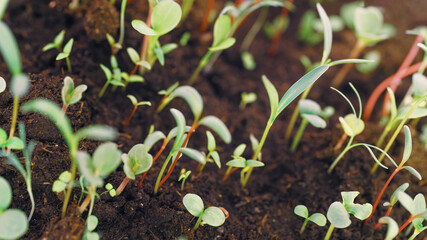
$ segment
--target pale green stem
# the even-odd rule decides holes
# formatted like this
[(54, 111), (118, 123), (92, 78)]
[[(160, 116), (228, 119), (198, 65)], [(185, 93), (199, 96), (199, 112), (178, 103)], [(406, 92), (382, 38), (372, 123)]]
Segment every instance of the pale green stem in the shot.
[(391, 129), (391, 124), (390, 126), (391, 121), (391, 119), (387, 124), (379, 138), (377, 142), (376, 141), (376, 145), (377, 147), (381, 147), (381, 145), (382, 145), (384, 141), (386, 136), (387, 136)]
[(324, 240), (329, 240), (331, 236), (334, 229), (334, 225), (333, 227), (332, 223), (328, 229), (327, 234), (325, 236)]
[(88, 217), (92, 214), (95, 198), (95, 187), (94, 189), (93, 185), (90, 186), (91, 191), (90, 192), (90, 196), (91, 200), (89, 209), (87, 217)]
[(108, 80), (104, 85), (99, 94), (98, 93), (98, 98), (102, 98), (109, 84)]
[[(299, 109), (298, 104), (295, 108), (288, 125), (285, 135), (285, 140), (288, 141), (289, 141), (292, 134), (293, 129), (298, 118), (299, 114)], [(310, 91), (313, 86), (313, 84), (311, 84), (301, 95), (299, 101), (306, 99)]]
[(202, 218), (203, 214), (200, 216), (199, 217), (193, 229), (194, 230), (196, 230), (199, 226), (202, 220)]
[(71, 196), (73, 183), (76, 175), (77, 164), (76, 166), (77, 159), (76, 158), (77, 146), (70, 146), (70, 149), (71, 165), (70, 171), (71, 175), (71, 180), (68, 184), (67, 189), (64, 200), (62, 210), (62, 218), (65, 217), (66, 212), (69, 200)]
[(32, 190), (31, 181), (31, 177), (30, 175), (29, 180), (26, 181), (27, 187), (27, 191), (29, 195), (31, 203), (31, 209), (28, 219), (28, 221), (30, 221), (34, 213), (35, 209), (35, 202)]
[[(256, 150), (253, 155), (253, 160), (258, 160), (259, 155), (262, 149), (269, 131), (273, 124), (274, 120), (269, 120), (267, 123), (267, 124), (262, 137)], [(243, 182), (241, 183), (243, 188), (245, 187), (248, 181), (252, 171), (253, 171), (253, 167), (250, 167), (246, 174)]]
[(208, 62), (213, 53), (213, 52), (209, 50), (202, 58), (199, 63), (198, 66), (191, 76), (187, 83), (189, 85), (193, 85), (200, 73), (206, 65)]
[(161, 180), (165, 170), (166, 170), (166, 167), (168, 164), (173, 155), (174, 154), (169, 154), (163, 165), (159, 174), (157, 178), (154, 190), (154, 194), (157, 194), (159, 186)]
[(353, 140), (355, 136), (351, 136), (346, 146), (342, 152), (340, 154), (334, 161), (331, 165), (328, 170), (328, 173), (331, 173), (336, 165), (337, 165), (340, 160), (344, 155), (344, 154), (352, 148), (354, 148), (351, 145)]
[(16, 125), (18, 113), (19, 105), (19, 97), (16, 97), (16, 95), (13, 99), (13, 106), (12, 121), (10, 131), (9, 138), (12, 138), (14, 136)]
[(301, 138), (303, 134), (308, 123), (308, 121), (304, 118), (303, 118), (300, 126), (293, 140), (290, 150), (291, 152), (295, 152), (299, 144)]
[(124, 24), (125, 12), (127, 1), (128, 0), (122, 0), (121, 8), (120, 25), (120, 35), (118, 43), (121, 46), (123, 46), (124, 37), (125, 33), (125, 28)]
[(69, 57), (66, 57), (66, 61), (68, 72), (70, 72), (71, 74), (72, 70), (71, 63)]
[(248, 33), (246, 35), (241, 45), (240, 50), (241, 52), (248, 51), (255, 37), (258, 33), (264, 24), (265, 21), (268, 15), (268, 8), (262, 8), (255, 22), (252, 26)]
[(300, 230), (300, 234), (304, 234), (303, 233), (307, 224), (309, 220), (310, 219), (306, 218)]

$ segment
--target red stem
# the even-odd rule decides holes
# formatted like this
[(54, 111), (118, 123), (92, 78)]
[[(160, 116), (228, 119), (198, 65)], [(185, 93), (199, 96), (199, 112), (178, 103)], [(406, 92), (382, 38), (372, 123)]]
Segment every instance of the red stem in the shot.
[[(397, 73), (382, 81), (374, 90), (368, 100), (365, 109), (363, 116), (363, 120), (367, 121), (368, 120), (370, 119), (372, 113), (375, 106), (375, 104), (380, 96), (386, 89), (389, 85), (391, 81), (393, 78)], [(404, 74), (402, 74), (401, 78), (403, 78), (418, 71), (422, 63), (423, 62), (419, 62), (419, 63), (413, 65), (405, 69), (404, 70)]]
[[(163, 184), (170, 176), (173, 171), (176, 164), (178, 160), (182, 154), (183, 153), (179, 152), (178, 153), (173, 162), (173, 164), (170, 170), (167, 174), (161, 181), (159, 185), (159, 189)], [(194, 133), (198, 126), (198, 124), (197, 122), (193, 123), (193, 124), (188, 132), (187, 136), (183, 143), (181, 147), (185, 147), (186, 146), (188, 141), (193, 132)]]
[[(168, 142), (165, 138), (163, 142), (163, 143), (160, 149), (157, 153), (153, 159), (152, 164), (154, 164), (154, 163), (159, 157), (165, 148)], [(147, 171), (143, 174), (141, 179), (138, 185), (138, 188), (141, 188), (142, 185), (146, 175), (147, 174), (149, 170)]]
[(139, 106), (135, 105), (131, 113), (128, 118), (123, 125), (123, 128), (126, 128), (132, 118), (136, 111), (138, 107)]
[(206, 30), (208, 26), (208, 24), (209, 16), (213, 8), (214, 8), (215, 0), (209, 0), (205, 11), (203, 19), (198, 31), (200, 33), (204, 33)]
[(121, 193), (124, 189), (131, 179), (126, 176), (122, 182), (116, 190), (116, 194), (118, 195), (122, 194)]
[[(393, 207), (391, 204), (389, 207), (388, 205), (388, 209), (385, 215), (383, 216), (385, 217), (389, 216)], [(378, 226), (379, 228), (382, 224), (381, 222), (377, 222), (377, 224), (376, 224), (374, 229), (376, 229), (374, 230), (378, 229)]]
[(139, 67), (136, 63), (134, 67), (132, 70), (129, 75), (130, 76), (134, 75), (138, 69), (138, 67)]
[(421, 214), (418, 214), (414, 216), (411, 215), (408, 219), (399, 229), (399, 233), (405, 228), (406, 228), (408, 224), (409, 224), (415, 219), (425, 214), (423, 213), (419, 213)]
[(375, 202), (373, 206), (372, 212), (371, 213), (369, 217), (365, 220), (364, 225), (370, 220), (374, 213), (381, 199), (381, 198), (389, 184), (396, 174), (402, 169), (404, 169), (400, 166), (396, 168), (390, 176), (386, 183), (384, 185)]
[[(284, 28), (282, 29), (277, 28), (275, 32), (269, 48), (268, 53), (271, 57), (272, 56), (276, 55), (280, 44), (280, 40), (281, 40), (283, 34)], [(279, 17), (280, 19), (284, 19), (288, 18), (289, 10), (285, 5), (283, 8), (282, 6), (282, 10)], [(288, 0), (288, 2), (292, 4), (293, 2), (293, 0)]]
[[(141, 61), (145, 61), (146, 59), (147, 52), (149, 40), (149, 35), (144, 35), (143, 42), (142, 44), (140, 57)], [(153, 9), (150, 5), (149, 8), (149, 12), (147, 18), (146, 23), (148, 27), (151, 27), (151, 17)]]
[(63, 105), (61, 111), (63, 114), (66, 114), (66, 111), (68, 107), (68, 105), (64, 104)]

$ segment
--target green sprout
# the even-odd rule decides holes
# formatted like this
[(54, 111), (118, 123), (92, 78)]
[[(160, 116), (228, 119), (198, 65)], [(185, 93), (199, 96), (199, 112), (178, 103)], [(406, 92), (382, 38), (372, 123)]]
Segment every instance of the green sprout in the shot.
[(229, 33), (231, 29), (232, 25), (230, 17), (227, 15), (222, 15), (215, 21), (213, 33), (213, 40), (212, 44), (207, 53), (203, 56), (198, 65), (196, 69), (191, 76), (188, 82), (189, 86), (193, 84), (203, 69), (208, 63), (214, 52), (221, 51), (229, 48), (234, 45), (236, 39), (232, 37), (229, 37)]
[(331, 236), (334, 228), (346, 228), (351, 225), (350, 214), (354, 215), (358, 220), (364, 220), (368, 217), (372, 210), (372, 205), (369, 203), (362, 204), (358, 204), (354, 203), (354, 199), (359, 195), (359, 191), (350, 191), (348, 192), (341, 192), (341, 197), (342, 195), (343, 202), (339, 202), (337, 201), (331, 204), (328, 209), (327, 214), (327, 218), (331, 224), (324, 239), (324, 240), (328, 240)]
[(196, 194), (189, 193), (184, 196), (183, 201), (185, 208), (189, 211), (192, 216), (199, 217), (193, 229), (194, 231), (198, 228), (200, 224), (204, 225), (205, 224), (215, 227), (221, 226), (225, 222), (226, 218), (225, 214), (221, 208), (213, 206), (209, 207), (205, 209), (204, 207), (203, 200)]
[[(311, 10), (307, 10), (304, 14), (302, 18), (298, 32), (298, 39), (306, 44), (311, 45), (315, 45), (322, 41), (324, 32), (324, 28), (321, 19), (316, 17), (316, 14)], [(344, 24), (342, 19), (338, 16), (328, 16), (331, 24), (331, 28), (333, 32), (339, 32), (344, 28)]]
[[(129, 75), (129, 80), (132, 81), (134, 81), (142, 78), (143, 80), (142, 76), (136, 74), (136, 70), (137, 71), (139, 67), (143, 67), (146, 69), (151, 70), (151, 65), (146, 61), (141, 59), (138, 53), (134, 48), (128, 47), (126, 50), (131, 60), (135, 65), (132, 71), (131, 71)], [(134, 78), (132, 79), (130, 79), (130, 78)]]
[(18, 239), (26, 233), (28, 229), (28, 222), (27, 218), (25, 214), (22, 210), (16, 209), (8, 209), (12, 201), (12, 191), (11, 187), (5, 178), (0, 175), (0, 192), (2, 193), (0, 196), (0, 239)]
[(107, 177), (111, 173), (120, 165), (120, 161), (121, 151), (117, 149), (117, 145), (111, 142), (101, 143), (94, 152), (92, 157), (87, 153), (83, 151), (78, 151), (76, 154), (76, 158), (77, 158), (79, 171), (81, 175), (89, 185), (89, 192), (86, 198), (80, 206), (78, 210), (82, 213), (90, 202), (88, 217), (91, 216), (93, 208), (96, 192), (97, 187), (103, 186), (103, 179)]
[(135, 96), (131, 95), (127, 95), (128, 99), (129, 98), (133, 105), (134, 106), (132, 111), (131, 113), (125, 122), (124, 121), (123, 128), (127, 128), (126, 127), (129, 123), (139, 106), (145, 105), (150, 106), (151, 106), (151, 102), (147, 101), (140, 101), (139, 103)]
[(310, 216), (307, 207), (303, 205), (297, 205), (294, 209), (294, 213), (299, 216), (305, 219), (303, 224), (300, 230), (300, 234), (304, 234), (303, 233), (308, 222), (310, 221), (316, 224), (317, 225), (322, 227), (326, 225), (327, 221), (326, 217), (323, 214), (319, 213), (315, 213), (311, 215)]
[(397, 193), (397, 197), (401, 205), (410, 213), (410, 217), (407, 220), (398, 230), (400, 233), (405, 227), (411, 223), (414, 228), (414, 232), (409, 239), (412, 240), (423, 231), (427, 229), (427, 226), (423, 226), (423, 221), (427, 219), (427, 214), (426, 201), (424, 195), (421, 193), (417, 194), (413, 199), (406, 193), (402, 191)]
[(319, 104), (312, 100), (308, 99), (301, 99), (298, 104), (300, 113), (302, 118), (302, 122), (300, 126), (296, 135), (295, 136), (290, 149), (291, 152), (295, 152), (302, 136), (308, 123), (317, 128), (325, 128), (327, 124), (324, 118), (329, 118), (333, 112), (329, 112), (329, 108), (325, 108), (325, 110), (322, 110)]
[[(89, 215), (86, 221), (86, 228), (83, 236), (83, 240), (99, 240), (100, 238), (99, 234), (96, 232), (94, 232), (94, 231), (98, 224), (98, 219), (97, 217), (93, 215)], [(126, 0), (122, 1), (125, 2), (126, 2)]]
[(65, 191), (69, 183), (74, 179), (70, 178), (72, 177), (71, 172), (67, 171), (63, 171), (59, 176), (57, 180), (55, 180), (52, 186), (52, 191), (57, 193), (62, 192), (66, 193), (65, 192)]
[(43, 47), (42, 51), (44, 52), (53, 49), (57, 49), (59, 53), (58, 54), (56, 58), (56, 60), (61, 60), (65, 58), (67, 66), (68, 72), (72, 72), (71, 63), (69, 57), (70, 53), (71, 53), (74, 40), (72, 37), (65, 45), (63, 49), (62, 47), (65, 34), (65, 30), (63, 30), (57, 34), (54, 39), (53, 42), (49, 43)]
[(76, 103), (80, 101), (82, 97), (83, 91), (84, 93), (87, 89), (87, 85), (83, 84), (80, 85), (75, 88), (74, 86), (74, 82), (72, 78), (68, 76), (67, 75), (64, 79), (64, 85), (61, 92), (62, 102), (63, 100), (63, 106), (61, 111), (65, 114), (68, 107), (68, 106)]
[[(26, 137), (25, 126), (22, 122), (19, 125), (19, 130), (20, 138), (16, 138), (14, 146), (11, 144), (7, 147), (11, 149), (21, 149), (22, 151), (25, 162), (25, 167), (23, 166), (14, 153), (2, 150), (0, 153), (0, 157), (7, 157), (8, 161), (7, 163), (13, 165), (20, 173), (24, 178), (31, 203), (31, 209), (28, 217), (28, 221), (30, 221), (32, 217), (35, 210), (35, 202), (32, 189), (31, 168), (32, 153), (35, 147), (35, 142), (32, 141), (26, 144)], [(7, 135), (2, 133), (2, 128), (0, 134), (5, 136)], [(19, 148), (15, 148), (19, 146)]]
[[(403, 191), (403, 192), (409, 187), (409, 183), (404, 183), (395, 190), (391, 196), (389, 202), (386, 202), (382, 205), (388, 207), (386, 214), (382, 217), (389, 217), (390, 214), (393, 207), (398, 201), (398, 196), (397, 198), (398, 192)], [(380, 221), (375, 225), (375, 229), (376, 229), (380, 226), (382, 222)], [(389, 226), (390, 228), (390, 223)]]
[(179, 82), (176, 82), (170, 86), (166, 89), (165, 90), (161, 90), (157, 93), (160, 95), (164, 95), (163, 96), (156, 110), (157, 113), (163, 110), (164, 107), (168, 104), (169, 104), (169, 95), (179, 86)]
[[(229, 167), (225, 175), (226, 176), (231, 173), (232, 168), (241, 168), (241, 182), (243, 183), (245, 179), (245, 175), (251, 168), (256, 167), (261, 167), (265, 166), (265, 164), (259, 161), (255, 160), (248, 160), (243, 157), (242, 156), (246, 148), (246, 144), (240, 144), (233, 152), (232, 158), (234, 158), (226, 163), (226, 165), (229, 166)], [(257, 150), (253, 147), (253, 151)]]
[(121, 70), (118, 65), (117, 59), (113, 54), (110, 58), (110, 61), (112, 69), (110, 70), (109, 68), (102, 64), (100, 64), (100, 66), (104, 73), (106, 77), (106, 82), (98, 95), (98, 98), (102, 98), (102, 97), (110, 84), (114, 86), (113, 89), (114, 91), (118, 86), (123, 87), (127, 86), (126, 85), (124, 81), (122, 79), (122, 74)]
[[(56, 104), (49, 100), (43, 99), (36, 99), (25, 103), (22, 107), (22, 111), (25, 113), (35, 112), (47, 116), (57, 127), (63, 136), (68, 147), (71, 160), (71, 166), (70, 171), (72, 176), (71, 179), (74, 180), (76, 175), (77, 163), (77, 155), (79, 143), (83, 138), (106, 141), (115, 139), (117, 135), (116, 131), (109, 127), (101, 125), (95, 125), (87, 126), (75, 132), (74, 132), (68, 117), (62, 113), (60, 109)], [(62, 209), (62, 216), (65, 216), (66, 211), (71, 194), (72, 186), (72, 182), (70, 182), (67, 190)]]
[(116, 191), (117, 195), (120, 195), (123, 190), (130, 180), (135, 180), (135, 176), (143, 173), (148, 171), (151, 167), (153, 162), (153, 158), (151, 154), (147, 153), (150, 149), (143, 144), (138, 144), (133, 146), (129, 152), (121, 155), (121, 160), (123, 161), (124, 165), (123, 169), (126, 175), (125, 179), (122, 182)]
[(133, 20), (131, 24), (133, 28), (141, 34), (149, 36), (149, 40), (147, 46), (146, 54), (140, 54), (142, 55), (141, 59), (146, 61), (152, 66), (157, 59), (163, 67), (164, 63), (164, 55), (172, 50), (178, 46), (176, 44), (168, 45), (161, 46), (159, 39), (162, 36), (170, 32), (177, 26), (181, 19), (182, 14), (181, 7), (175, 2), (171, 0), (164, 0), (157, 3), (154, 7), (151, 14), (151, 28), (147, 20), (147, 24), (146, 22), (139, 20)]
[(241, 101), (239, 107), (240, 109), (244, 109), (248, 103), (249, 104), (255, 102), (257, 100), (257, 96), (256, 93), (252, 92), (246, 93), (248, 92), (242, 92), (241, 95)]
[(187, 171), (184, 167), (182, 170), (181, 168), (180, 175), (178, 181), (182, 181), (181, 186), (181, 190), (184, 190), (184, 186), (187, 179), (191, 173), (191, 170)]
[(111, 183), (107, 183), (104, 187), (108, 192), (111, 197), (113, 197), (117, 196), (117, 192), (116, 189), (114, 189), (113, 185)]
[(207, 139), (207, 148), (208, 152), (207, 154), (203, 153), (204, 158), (204, 162), (199, 164), (199, 168), (198, 169), (200, 175), (206, 165), (207, 162), (213, 162), (219, 167), (217, 168), (221, 168), (221, 165), (219, 153), (217, 151), (216, 147), (216, 143), (214, 135), (209, 131), (206, 131)]
[[(359, 6), (360, 3), (352, 3), (352, 5), (344, 10), (342, 17), (346, 20), (344, 20), (350, 27), (354, 26), (354, 30), (357, 38), (357, 41), (352, 50), (349, 56), (350, 59), (358, 58), (361, 52), (368, 46), (372, 46), (380, 42), (390, 38), (395, 35), (395, 28), (391, 25), (383, 23), (383, 16), (380, 9), (377, 7), (365, 7)], [(352, 67), (354, 65), (350, 63), (343, 66), (339, 72), (337, 73), (332, 81), (332, 86), (336, 87), (340, 86)], [(348, 17), (353, 15), (353, 23), (348, 23), (351, 21)]]
[(120, 14), (120, 31), (119, 40), (116, 42), (114, 38), (109, 34), (107, 32), (106, 36), (107, 40), (109, 43), (111, 47), (113, 55), (115, 55), (121, 48), (122, 50), (124, 40), (125, 32), (125, 22), (124, 24), (125, 18), (125, 13), (127, 2), (127, 0), (122, 0)]
[(186, 46), (191, 38), (191, 36), (190, 32), (184, 32), (181, 36), (179, 42), (180, 45), (182, 46)]
[(379, 223), (389, 224), (388, 225), (387, 231), (386, 235), (385, 240), (391, 240), (396, 237), (399, 232), (399, 227), (395, 220), (390, 217), (382, 217), (379, 219)]
[(372, 61), (372, 62), (367, 63), (363, 63), (356, 65), (356, 69), (363, 74), (368, 74), (374, 71), (379, 65), (381, 59), (381, 55), (379, 51), (375, 50), (374, 50), (365, 54), (363, 58), (364, 59)]
[(20, 150), (24, 148), (24, 143), (20, 138), (13, 136), (10, 138), (8, 138), (6, 131), (4, 131), (1, 127), (0, 129), (0, 147), (4, 149), (6, 149), (4, 148)]

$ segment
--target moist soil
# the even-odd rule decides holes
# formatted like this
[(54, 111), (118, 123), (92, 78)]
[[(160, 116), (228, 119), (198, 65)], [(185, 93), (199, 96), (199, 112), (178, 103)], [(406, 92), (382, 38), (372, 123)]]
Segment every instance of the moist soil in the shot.
[[(295, 37), (302, 14), (310, 7), (308, 2), (296, 1), (296, 11), (290, 14), (290, 26), (283, 36), (280, 49), (275, 57), (266, 55), (270, 40), (260, 33), (250, 48), (257, 62), (257, 70), (245, 71), (240, 61), (238, 46), (256, 16), (251, 16), (238, 32), (236, 46), (222, 54), (210, 72), (201, 75), (194, 86), (202, 95), (204, 103), (203, 115), (216, 115), (228, 126), (233, 137), (232, 144), (218, 143), (223, 166), (220, 170), (213, 164), (208, 164), (200, 175), (196, 171), (197, 163), (185, 157), (180, 159), (175, 170), (157, 194), (153, 194), (154, 183), (165, 156), (159, 158), (147, 175), (142, 188), (138, 188), (139, 177), (128, 185), (120, 196), (113, 198), (99, 188), (100, 199), (96, 200), (93, 214), (99, 218), (97, 230), (104, 239), (175, 239), (183, 235), (190, 239), (321, 239), (326, 233), (327, 227), (322, 228), (309, 223), (303, 235), (298, 234), (304, 220), (293, 213), (294, 206), (305, 204), (311, 212), (325, 213), (332, 202), (341, 200), (340, 191), (359, 191), (358, 203), (373, 202), (393, 169), (377, 171), (374, 175), (368, 173), (374, 162), (365, 149), (355, 149), (347, 153), (333, 173), (327, 174), (327, 169), (340, 150), (333, 150), (342, 133), (337, 117), (350, 113), (351, 109), (339, 95), (330, 89), (329, 83), (339, 68), (335, 67), (318, 80), (309, 97), (319, 102), (322, 107), (329, 105), (335, 107), (337, 113), (331, 118), (326, 129), (320, 131), (308, 126), (296, 153), (291, 153), (283, 136), (295, 104), (291, 104), (274, 123), (262, 152), (265, 167), (254, 170), (247, 187), (242, 190), (237, 171), (224, 183), (221, 179), (234, 148), (241, 143), (250, 145), (249, 134), (260, 138), (268, 118), (270, 109), (267, 96), (261, 81), (262, 74), (266, 74), (282, 95), (305, 72), (298, 59), (304, 54), (318, 61), (321, 57), (322, 46), (307, 47), (298, 42)], [(184, 85), (211, 42), (211, 35), (197, 32), (205, 8), (204, 1), (196, 1), (187, 21), (180, 27), (160, 39), (163, 43), (178, 42), (182, 33), (188, 31), (192, 34), (188, 45), (180, 47), (166, 56), (165, 66), (155, 65), (152, 70), (144, 75), (145, 84), (131, 84), (124, 90), (108, 91), (101, 100), (96, 97), (105, 82), (105, 77), (99, 67), (100, 63), (109, 66), (110, 48), (106, 40), (99, 40), (99, 35), (109, 32), (115, 34), (117, 24), (106, 16), (118, 17), (119, 2), (113, 8), (104, 6), (107, 1), (95, 1), (89, 6), (85, 5), (73, 11), (67, 9), (68, 1), (34, 1), (14, 0), (9, 3), (4, 21), (9, 25), (17, 39), (22, 58), (24, 71), (30, 75), (31, 85), (29, 93), (21, 102), (36, 98), (47, 98), (61, 105), (61, 91), (63, 78), (69, 74), (77, 84), (83, 83), (89, 86), (81, 102), (69, 107), (67, 113), (75, 130), (91, 124), (105, 124), (116, 128), (120, 133), (117, 142), (123, 152), (127, 152), (133, 145), (143, 142), (151, 125), (166, 133), (176, 125), (168, 109), (156, 114), (155, 109), (162, 97), (156, 93), (177, 81)], [(32, 185), (37, 206), (28, 233), (22, 239), (81, 239), (85, 226), (86, 213), (80, 215), (76, 209), (81, 192), (75, 187), (66, 218), (60, 218), (63, 195), (51, 192), (52, 182), (64, 171), (69, 169), (70, 161), (67, 146), (53, 123), (38, 114), (20, 114), (18, 119), (26, 124), (27, 138), (37, 142), (32, 161)], [(426, 23), (422, 12), (413, 11), (427, 7), (424, 1), (370, 1), (366, 5), (379, 5), (385, 8), (385, 20), (397, 26), (397, 37), (374, 47), (381, 52), (384, 60), (380, 68), (367, 77), (353, 70), (348, 77), (359, 91), (364, 103), (378, 82), (393, 73), (402, 61), (414, 38), (403, 34), (404, 30)], [(185, 193), (195, 193), (201, 196), (206, 206), (221, 206), (229, 211), (229, 217), (221, 227), (203, 226), (192, 232), (196, 219), (188, 213), (181, 202)], [(23, 178), (15, 169), (1, 161), (0, 174), (11, 183), (13, 191), (13, 208), (19, 208), (29, 213), (30, 203)], [(331, 239), (384, 239), (386, 227), (373, 231), (374, 220), (365, 226), (353, 216), (350, 228), (335, 230)], [(72, 37), (75, 41), (71, 56), (72, 73), (68, 73), (63, 62), (55, 61), (56, 51), (41, 52), (42, 48), (62, 29), (66, 30), (65, 41)], [(135, 0), (127, 7), (125, 45), (139, 49), (143, 37), (130, 27), (131, 19), (146, 19), (147, 1)], [(335, 34), (331, 59), (345, 58), (356, 40), (348, 29)], [(426, 193), (426, 187), (405, 171), (395, 176), (383, 198), (384, 202), (398, 186), (406, 182), (410, 183), (409, 194)], [(419, 133), (413, 131), (414, 150), (409, 165), (414, 166), (425, 176), (427, 172), (423, 145), (418, 140)], [(365, 131), (356, 138), (357, 142), (374, 143), (381, 132), (377, 116), (367, 124)], [(0, 95), (2, 112), (0, 122), (2, 129), (9, 129), (12, 109), (12, 98), (8, 92)], [(121, 127), (133, 108), (126, 94), (133, 94), (140, 100), (150, 100), (153, 107), (140, 106), (127, 128)], [(200, 127), (189, 141), (189, 147), (206, 151), (206, 129)], [(242, 110), (239, 106), (241, 92), (255, 92), (259, 99)], [(183, 100), (176, 99), (167, 107), (180, 109), (187, 118), (187, 124), (191, 124), (192, 113)], [(121, 70), (130, 72), (133, 67), (125, 51), (120, 51), (117, 56)], [(105, 180), (117, 187), (126, 176), (120, 167)], [(390, 215), (401, 225), (410, 215), (402, 208), (397, 206)], [(402, 158), (403, 139), (400, 135), (390, 153), (398, 162)], [(182, 190), (177, 180), (182, 167), (193, 171)], [(99, 142), (81, 141), (80, 149), (92, 153)], [(325, 3), (327, 14), (337, 14), (342, 3)], [(341, 90), (356, 104), (357, 100), (348, 86), (341, 86)], [(11, 77), (3, 60), (0, 64), (0, 73), (6, 80)], [(402, 98), (409, 81), (405, 80), (396, 97)], [(380, 206), (372, 219), (377, 220), (387, 210)], [(270, 9), (270, 21), (281, 9)], [(153, 155), (161, 147), (156, 145), (153, 150)], [(411, 3), (421, 7), (411, 10)], [(216, 8), (220, 9), (224, 3), (219, 1)], [(250, 157), (249, 149), (243, 155)]]

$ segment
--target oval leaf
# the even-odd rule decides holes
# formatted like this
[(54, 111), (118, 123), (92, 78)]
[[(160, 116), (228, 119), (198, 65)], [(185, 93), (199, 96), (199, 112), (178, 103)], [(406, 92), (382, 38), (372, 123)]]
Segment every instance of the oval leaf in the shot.
[(317, 128), (325, 128), (327, 125), (325, 120), (320, 117), (316, 115), (308, 114), (302, 114), (302, 117), (308, 121), (311, 125)]
[(116, 144), (111, 142), (106, 142), (97, 147), (93, 155), (93, 165), (94, 169), (97, 173), (97, 174), (103, 178), (107, 176), (112, 172), (120, 165), (121, 159), (121, 151), (118, 149)]
[(410, 172), (413, 175), (418, 179), (421, 181), (422, 180), (422, 176), (421, 175), (417, 170), (412, 167), (408, 166), (404, 166), (403, 168)]
[(408, 161), (412, 151), (412, 142), (411, 133), (409, 128), (406, 124), (404, 127), (404, 129), (405, 141), (403, 157), (402, 158), (402, 165), (406, 163)]
[(327, 218), (335, 228), (344, 228), (349, 227), (351, 223), (350, 216), (341, 202), (333, 202), (328, 209), (327, 214)]
[(135, 30), (144, 35), (155, 36), (153, 35), (158, 35), (158, 33), (149, 27), (148, 27), (146, 23), (140, 20), (133, 20), (131, 23), (132, 26)]
[(7, 209), (10, 205), (12, 200), (12, 190), (10, 185), (5, 178), (4, 178), (0, 176), (0, 192), (2, 193), (0, 197), (0, 210), (3, 211)]
[(243, 158), (236, 158), (238, 159), (234, 159), (227, 162), (226, 165), (232, 167), (242, 168), (246, 167), (246, 160)]
[(216, 207), (208, 207), (205, 211), (202, 217), (202, 221), (206, 224), (216, 227), (221, 226), (225, 221), (225, 217), (224, 213), (220, 208)]
[(204, 205), (202, 199), (196, 194), (189, 193), (185, 195), (183, 199), (183, 203), (186, 208), (193, 216), (198, 217), (203, 213), (204, 209)]
[(17, 239), (21, 237), (27, 232), (28, 228), (28, 222), (27, 217), (23, 211), (18, 209), (11, 209), (4, 211), (0, 217), (0, 238), (3, 239)]
[(149, 135), (144, 141), (144, 145), (146, 146), (148, 152), (149, 151), (150, 151), (153, 145), (159, 141), (166, 138), (166, 136), (160, 131), (155, 131)]
[(207, 145), (208, 151), (214, 151), (216, 148), (216, 143), (215, 139), (213, 135), (210, 131), (206, 131), (207, 139)]
[(385, 238), (385, 240), (390, 240), (394, 239), (397, 235), (399, 231), (399, 227), (397, 223), (390, 217), (381, 217), (379, 220), (380, 223), (388, 224), (387, 231)]
[(195, 120), (199, 119), (202, 113), (203, 109), (203, 102), (202, 98), (196, 89), (190, 86), (181, 86), (177, 88), (168, 96), (172, 99), (176, 97), (178, 97), (182, 98), (186, 101), (190, 108), (194, 116)]
[(232, 138), (231, 135), (231, 134), (228, 129), (222, 121), (218, 118), (210, 115), (205, 117), (200, 120), (199, 124), (204, 126), (208, 127), (218, 134), (223, 141), (228, 144), (230, 143)]
[(308, 218), (309, 213), (307, 207), (303, 205), (297, 205), (294, 209), (294, 213), (299, 216), (304, 218)]
[(265, 87), (269, 98), (271, 111), (270, 115), (270, 119), (274, 120), (277, 115), (277, 111), (279, 102), (278, 94), (276, 89), (272, 83), (270, 81), (264, 74), (262, 77), (262, 79), (264, 86)]
[(314, 222), (317, 225), (322, 227), (326, 225), (327, 221), (326, 217), (323, 214), (319, 213), (315, 213), (309, 217), (310, 221)]
[(163, 0), (156, 5), (153, 10), (151, 18), (151, 22), (153, 30), (159, 35), (163, 35), (169, 32), (177, 26), (182, 16), (182, 12), (181, 8), (179, 4), (171, 0)]
[(199, 151), (194, 149), (188, 148), (180, 148), (179, 151), (180, 151), (185, 155), (202, 164), (206, 164), (206, 160), (204, 155)]

